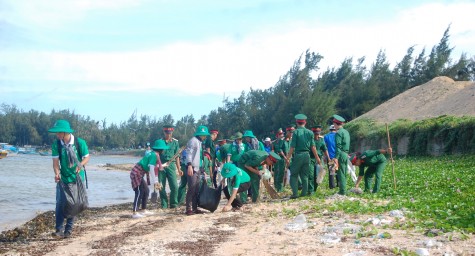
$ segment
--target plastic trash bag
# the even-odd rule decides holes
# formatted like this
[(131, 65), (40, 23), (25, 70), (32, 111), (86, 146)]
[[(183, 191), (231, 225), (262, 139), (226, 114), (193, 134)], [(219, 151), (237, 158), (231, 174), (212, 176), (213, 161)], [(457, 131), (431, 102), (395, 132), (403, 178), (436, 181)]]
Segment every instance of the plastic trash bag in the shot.
[(298, 214), (300, 215), (296, 216), (292, 222), (288, 223), (285, 225), (285, 229), (291, 231), (296, 232), (305, 230), (308, 227), (306, 218), (304, 214)]
[(266, 180), (270, 180), (272, 177), (272, 175), (268, 169), (266, 169), (265, 168), (264, 173), (262, 176), (263, 179)]
[(349, 160), (348, 162), (348, 166), (347, 171), (350, 175), (354, 183), (355, 182), (356, 184), (357, 178), (355, 171), (355, 167)]
[(202, 183), (199, 191), (198, 200), (198, 206), (209, 211), (214, 212), (217, 208), (219, 204), (221, 198), (221, 194), (222, 188), (220, 184), (216, 189), (209, 187), (204, 179), (202, 179)]
[(59, 182), (60, 186), (60, 190), (62, 195), (64, 204), (63, 205), (63, 213), (66, 218), (70, 218), (77, 215), (83, 211), (88, 208), (88, 202), (87, 193), (84, 185), (79, 175), (76, 175), (76, 182), (65, 184), (61, 181)]
[(326, 172), (326, 171), (322, 165), (317, 165), (317, 169), (316, 182), (317, 184), (321, 184), (325, 176)]

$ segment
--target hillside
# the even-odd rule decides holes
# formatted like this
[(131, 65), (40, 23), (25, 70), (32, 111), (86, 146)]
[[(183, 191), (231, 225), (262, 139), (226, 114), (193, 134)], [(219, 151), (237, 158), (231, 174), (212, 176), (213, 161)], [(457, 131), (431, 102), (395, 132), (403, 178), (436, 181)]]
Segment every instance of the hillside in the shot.
[(465, 81), (455, 81), (447, 77), (437, 77), (432, 80), (424, 84), (412, 88), (394, 97), (368, 112), (353, 120), (365, 118), (372, 119), (379, 122), (386, 122), (390, 123), (398, 119), (418, 120), (446, 115), (457, 116), (475, 116), (475, 82)]

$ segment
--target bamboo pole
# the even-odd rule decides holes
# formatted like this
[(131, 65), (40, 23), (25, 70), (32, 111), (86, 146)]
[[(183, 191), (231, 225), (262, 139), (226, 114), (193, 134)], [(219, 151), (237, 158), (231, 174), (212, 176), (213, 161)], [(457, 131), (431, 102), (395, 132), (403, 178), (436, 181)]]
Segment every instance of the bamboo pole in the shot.
[[(394, 185), (394, 189), (396, 190), (396, 179), (394, 167), (394, 162), (392, 152), (392, 150), (391, 149), (390, 155), (390, 159), (392, 166), (393, 181)], [(392, 149), (391, 146), (389, 130), (387, 122), (386, 124), (386, 130), (388, 143), (388, 147)]]

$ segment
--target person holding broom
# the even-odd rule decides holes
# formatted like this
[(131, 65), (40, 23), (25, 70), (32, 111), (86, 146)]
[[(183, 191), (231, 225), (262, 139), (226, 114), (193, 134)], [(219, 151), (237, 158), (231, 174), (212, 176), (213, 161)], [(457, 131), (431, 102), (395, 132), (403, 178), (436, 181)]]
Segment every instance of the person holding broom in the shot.
[[(373, 188), (372, 193), (376, 193), (379, 192), (382, 179), (382, 175), (385, 167), (387, 163), (387, 158), (386, 160), (385, 154), (392, 154), (392, 148), (387, 149), (371, 150), (367, 150), (362, 153), (361, 152), (357, 152), (350, 158), (353, 165), (359, 166), (359, 175), (354, 188), (359, 189), (359, 185), (364, 176), (365, 183), (365, 187), (364, 191), (369, 192), (373, 176), (375, 176), (375, 183)], [(365, 172), (365, 167), (367, 169)]]

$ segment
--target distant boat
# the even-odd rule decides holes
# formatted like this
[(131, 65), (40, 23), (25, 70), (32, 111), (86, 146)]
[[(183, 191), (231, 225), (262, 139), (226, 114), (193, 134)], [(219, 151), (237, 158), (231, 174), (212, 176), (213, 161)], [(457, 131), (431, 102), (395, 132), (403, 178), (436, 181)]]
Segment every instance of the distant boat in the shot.
[(7, 157), (8, 153), (8, 151), (4, 150), (0, 150), (0, 159), (2, 159), (6, 157)]
[(38, 154), (38, 151), (37, 153), (36, 148), (29, 145), (25, 145), (25, 147), (20, 147), (18, 150), (18, 154)]

